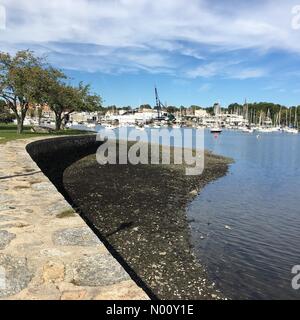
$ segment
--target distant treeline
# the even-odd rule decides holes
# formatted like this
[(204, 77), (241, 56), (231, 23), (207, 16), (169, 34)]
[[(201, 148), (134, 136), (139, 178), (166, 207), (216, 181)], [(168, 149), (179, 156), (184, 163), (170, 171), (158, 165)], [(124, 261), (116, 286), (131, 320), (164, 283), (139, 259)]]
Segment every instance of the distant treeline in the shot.
[[(235, 112), (242, 111), (247, 104), (249, 110), (255, 110), (261, 112), (266, 112), (269, 110), (272, 115), (280, 112), (280, 110), (284, 111), (292, 109), (295, 109), (295, 106), (289, 108), (283, 105), (266, 102), (256, 102), (252, 103), (248, 103), (243, 105), (237, 103), (233, 103), (226, 107), (222, 107), (221, 110), (224, 111)], [(179, 106), (171, 106), (173, 105), (165, 107), (169, 112), (173, 112), (180, 111), (180, 109), (190, 109), (197, 110), (204, 109), (208, 111), (206, 112), (213, 113), (214, 111), (214, 106), (208, 107), (202, 107), (198, 105), (184, 106), (183, 105)], [(109, 105), (111, 106), (103, 107), (103, 110), (128, 110), (130, 111), (138, 108), (130, 106), (122, 106), (122, 107), (114, 105)], [(156, 106), (153, 107), (149, 104), (142, 104), (138, 109), (156, 109)], [(300, 109), (300, 105), (296, 107)]]
[[(247, 103), (243, 104), (235, 103), (230, 104), (228, 107), (222, 107), (221, 110), (223, 112), (240, 114), (241, 115), (246, 115), (250, 120), (254, 122), (258, 122), (261, 117), (265, 119), (268, 115), (272, 119), (273, 123), (284, 124), (288, 123), (293, 124), (300, 121), (300, 105), (298, 106), (287, 107), (283, 105), (266, 102), (255, 102), (253, 103)], [(182, 106), (168, 106), (164, 108), (166, 112), (175, 114), (174, 113), (182, 111), (183, 115), (188, 110), (192, 112), (196, 110), (205, 109), (209, 114), (214, 115), (214, 106), (208, 107), (203, 107), (196, 105), (186, 106), (180, 105)], [(121, 110), (119, 109), (130, 111), (138, 109), (142, 110), (145, 109), (156, 109), (156, 106), (153, 107), (149, 104), (143, 104), (138, 108), (129, 106), (123, 107), (119, 107), (115, 105), (101, 108), (104, 113), (110, 110)]]
[(226, 110), (230, 113), (236, 113), (243, 114), (247, 111), (247, 116), (254, 122), (258, 122), (259, 118), (268, 116), (272, 119), (273, 123), (284, 124), (288, 123), (289, 124), (294, 124), (300, 122), (300, 106), (287, 107), (283, 105), (266, 102), (258, 102), (260, 103), (254, 102), (256, 103), (250, 103), (242, 105), (236, 103), (230, 104)]

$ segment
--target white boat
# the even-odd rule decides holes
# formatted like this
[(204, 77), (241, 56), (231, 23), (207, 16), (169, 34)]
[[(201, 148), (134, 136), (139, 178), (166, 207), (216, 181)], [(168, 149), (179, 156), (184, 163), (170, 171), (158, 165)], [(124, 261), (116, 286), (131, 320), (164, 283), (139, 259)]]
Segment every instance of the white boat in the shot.
[(294, 128), (284, 128), (283, 131), (287, 133), (296, 134), (300, 133), (299, 132), (298, 129)]
[(144, 127), (136, 126), (135, 129), (138, 130), (143, 131), (146, 129)]
[(174, 129), (180, 129), (182, 127), (179, 125), (174, 124), (172, 127)]
[(270, 128), (266, 128), (260, 127), (262, 128), (258, 128), (257, 131), (263, 133), (270, 133), (274, 131)]
[(214, 127), (210, 129), (210, 132), (213, 133), (222, 133), (222, 129), (218, 127)]
[(281, 127), (280, 126), (276, 126), (272, 128), (272, 130), (273, 132), (277, 132), (281, 131)]
[(252, 133), (255, 131), (251, 128), (244, 128), (243, 127), (242, 132), (247, 133)]

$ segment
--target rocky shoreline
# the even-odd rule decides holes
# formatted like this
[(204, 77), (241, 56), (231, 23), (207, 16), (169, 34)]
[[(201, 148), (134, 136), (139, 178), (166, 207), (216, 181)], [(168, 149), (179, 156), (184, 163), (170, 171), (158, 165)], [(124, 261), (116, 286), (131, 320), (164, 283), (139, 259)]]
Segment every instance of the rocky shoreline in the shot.
[(214, 155), (207, 152), (205, 156), (205, 170), (201, 176), (185, 176), (185, 165), (98, 165), (95, 155), (88, 156), (72, 164), (64, 171), (63, 182), (65, 190), (72, 203), (81, 213), (85, 219), (97, 232), (126, 262), (153, 294), (151, 298), (166, 299), (220, 299), (225, 298), (209, 282), (204, 268), (196, 258), (190, 243), (190, 231), (186, 213), (187, 205), (201, 190), (208, 183), (227, 174), (230, 159)]

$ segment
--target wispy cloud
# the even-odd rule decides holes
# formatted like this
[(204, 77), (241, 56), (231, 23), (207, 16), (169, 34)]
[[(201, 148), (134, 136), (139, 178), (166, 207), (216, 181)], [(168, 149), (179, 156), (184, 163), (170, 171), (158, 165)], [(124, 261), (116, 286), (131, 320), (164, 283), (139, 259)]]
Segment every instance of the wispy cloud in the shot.
[(0, 30), (5, 30), (6, 28), (6, 9), (1, 3), (0, 5)]
[[(221, 76), (242, 79), (260, 77), (266, 74), (265, 70), (254, 65), (250, 66), (241, 63), (233, 70), (219, 62), (218, 57), (214, 60), (214, 56), (223, 53), (227, 55), (228, 64), (235, 60), (234, 53), (243, 50), (253, 50), (262, 54), (274, 50), (282, 50), (300, 54), (299, 32), (291, 30), (291, 10), (294, 0), (278, 2), (267, 0), (246, 2), (233, 0), (223, 1), (189, 0), (187, 4), (186, 0), (113, 0), (109, 1), (101, 0), (32, 0), (1, 0), (7, 12), (7, 29), (0, 32), (2, 51), (6, 48), (11, 51), (21, 48), (33, 48), (38, 52), (48, 54), (53, 61), (66, 68), (90, 71), (115, 72), (137, 72), (141, 70), (152, 73), (158, 72), (186, 76), (191, 78)], [(188, 64), (197, 61), (204, 61), (202, 65), (192, 66)]]
[(195, 68), (191, 69), (186, 72), (186, 76), (190, 78), (208, 78), (216, 76), (223, 78), (239, 79), (241, 80), (254, 78), (258, 78), (266, 76), (267, 72), (265, 69), (259, 68), (249, 68), (245, 67), (241, 61), (236, 61), (232, 60), (234, 61), (205, 63)]
[(207, 92), (207, 91), (211, 90), (212, 86), (210, 83), (205, 83), (201, 85), (198, 89), (199, 92)]
[(186, 75), (191, 78), (203, 77), (205, 78), (214, 76), (218, 74), (223, 71), (224, 67), (225, 66), (219, 63), (207, 63), (190, 70), (189, 69), (186, 73)]
[(264, 69), (254, 68), (256, 69), (243, 69), (230, 73), (229, 71), (228, 77), (230, 78), (243, 80), (248, 79), (265, 77), (268, 73), (265, 69)]

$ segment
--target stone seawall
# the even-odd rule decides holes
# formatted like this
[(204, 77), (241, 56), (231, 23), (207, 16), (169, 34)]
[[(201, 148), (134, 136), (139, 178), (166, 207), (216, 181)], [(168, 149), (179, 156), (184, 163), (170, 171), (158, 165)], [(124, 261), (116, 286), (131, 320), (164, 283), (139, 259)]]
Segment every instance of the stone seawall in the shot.
[(62, 193), (66, 199), (68, 196), (64, 188), (62, 179), (64, 170), (73, 163), (86, 156), (95, 153), (97, 149), (102, 143), (96, 141), (96, 135), (92, 134), (93, 135), (88, 135), (69, 137), (63, 137), (52, 139), (47, 139), (35, 141), (30, 143), (26, 146), (26, 150), (42, 171), (61, 193)]
[(137, 284), (138, 280), (133, 281), (134, 275), (128, 273), (120, 263), (112, 255), (79, 215), (66, 200), (68, 196), (64, 189), (62, 182), (62, 176), (65, 169), (74, 162), (89, 154), (95, 152), (98, 146), (93, 135), (78, 137), (67, 137), (42, 140), (38, 138), (13, 141), (0, 145), (0, 299), (148, 299), (147, 295)]

